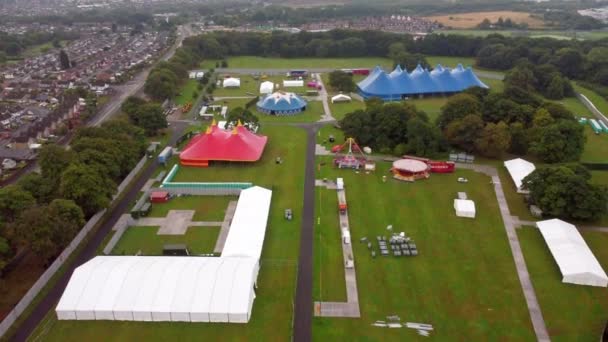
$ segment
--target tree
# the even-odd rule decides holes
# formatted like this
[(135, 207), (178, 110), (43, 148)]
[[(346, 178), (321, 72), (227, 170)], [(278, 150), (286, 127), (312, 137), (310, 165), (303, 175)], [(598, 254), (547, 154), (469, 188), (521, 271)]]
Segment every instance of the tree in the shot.
[(18, 184), (22, 189), (28, 192), (36, 199), (37, 203), (41, 204), (45, 204), (50, 202), (56, 195), (57, 189), (57, 185), (51, 179), (44, 177), (38, 173), (30, 173), (23, 176), (19, 179)]
[(147, 135), (151, 136), (157, 134), (159, 130), (167, 127), (167, 121), (162, 108), (159, 104), (155, 103), (148, 103), (140, 107), (136, 114), (132, 119), (132, 122), (136, 125), (144, 129)]
[(38, 163), (40, 166), (42, 177), (48, 179), (53, 186), (54, 191), (58, 188), (60, 177), (63, 172), (73, 160), (74, 156), (71, 150), (67, 150), (60, 146), (55, 144), (50, 144), (44, 146), (40, 151), (38, 157)]
[(84, 214), (81, 208), (77, 204), (70, 200), (60, 199), (56, 199), (51, 202), (47, 208), (49, 222), (51, 225), (53, 234), (51, 239), (62, 248), (67, 246), (85, 223)]
[(257, 125), (259, 122), (259, 118), (250, 111), (241, 107), (236, 107), (229, 112), (226, 118), (227, 124), (229, 126), (236, 126), (240, 122), (243, 124), (250, 124)]
[(0, 223), (4, 223), (12, 221), (25, 210), (30, 207), (35, 205), (35, 200), (33, 196), (19, 186), (15, 185), (10, 185), (0, 189)]
[(527, 91), (533, 91), (535, 87), (537, 81), (535, 77), (533, 72), (529, 69), (525, 67), (518, 66), (512, 70), (507, 73), (504, 81), (506, 85), (514, 86)]
[(503, 155), (503, 153), (507, 151), (511, 143), (511, 138), (507, 124), (501, 121), (497, 124), (489, 123), (484, 127), (475, 143), (476, 150), (484, 156), (493, 157), (499, 157)]
[(78, 163), (73, 163), (63, 174), (61, 180), (60, 191), (64, 198), (71, 200), (79, 204), (86, 216), (91, 216), (101, 209), (107, 208), (113, 195), (115, 192), (116, 186), (108, 176), (99, 173), (98, 170), (92, 167)]
[(404, 69), (408, 70), (412, 70), (419, 66), (426, 69), (430, 69), (431, 67), (426, 58), (423, 54), (415, 54), (404, 52), (398, 54), (393, 61), (393, 66), (400, 65)]
[(583, 127), (575, 121), (558, 120), (557, 122), (548, 126), (540, 128), (538, 132), (538, 136), (532, 142), (530, 150), (543, 161), (547, 163), (558, 163), (563, 162), (578, 161), (583, 151), (586, 139), (584, 133)]
[(541, 107), (535, 112), (533, 120), (533, 127), (539, 128), (548, 126), (554, 123), (554, 120), (549, 111), (544, 108)]
[(126, 113), (129, 117), (134, 116), (136, 114), (140, 107), (147, 103), (144, 99), (134, 96), (130, 96), (122, 103), (121, 108), (122, 112)]
[(539, 206), (545, 215), (568, 219), (587, 220), (597, 219), (606, 212), (606, 203), (608, 199), (608, 193), (605, 187), (590, 183), (591, 174), (578, 164), (565, 165), (542, 167), (538, 168), (523, 180), (523, 186), (530, 191), (530, 198), (533, 203)]
[(524, 126), (521, 122), (514, 122), (509, 125), (509, 133), (511, 137), (511, 142), (510, 147), (508, 151), (515, 154), (524, 155), (527, 153), (529, 145), (528, 140), (529, 136)]
[(485, 30), (492, 28), (492, 25), (489, 19), (488, 18), (484, 18), (484, 19), (479, 25), (478, 23), (478, 28), (481, 29), (487, 29)]
[(461, 119), (468, 115), (481, 115), (481, 104), (477, 98), (469, 94), (463, 93), (450, 97), (446, 103), (441, 109), (441, 113), (437, 119), (437, 125), (443, 129), (447, 127), (449, 123), (455, 120)]
[(458, 147), (468, 152), (473, 152), (475, 149), (475, 143), (484, 127), (484, 123), (479, 115), (469, 114), (462, 118), (451, 122), (446, 128), (444, 133), (447, 140), (450, 144)]
[(117, 31), (117, 27), (116, 23), (112, 23), (111, 27), (111, 31), (114, 33), (118, 32)]
[(329, 83), (332, 88), (339, 91), (345, 92), (349, 92), (354, 91), (356, 87), (352, 76), (340, 70), (337, 70), (329, 73)]
[(389, 58), (394, 61), (398, 60), (399, 55), (404, 54), (406, 53), (406, 49), (404, 44), (401, 42), (396, 42), (391, 44), (390, 44), (388, 48), (388, 58)]
[(561, 76), (557, 75), (555, 75), (550, 82), (546, 90), (545, 95), (547, 98), (552, 99), (562, 99), (564, 96), (564, 84), (565, 82)]
[(162, 101), (168, 98), (173, 98), (177, 94), (178, 84), (178, 78), (172, 70), (165, 68), (159, 68), (153, 70), (148, 77), (144, 85), (144, 92), (155, 100)]
[(70, 60), (65, 50), (61, 49), (63, 50), (60, 50), (59, 59), (61, 68), (65, 70), (65, 69), (69, 69), (71, 66)]
[(414, 154), (418, 156), (432, 156), (442, 149), (443, 142), (443, 138), (438, 128), (418, 118), (409, 119), (407, 126), (407, 134), (408, 140), (406, 152)]

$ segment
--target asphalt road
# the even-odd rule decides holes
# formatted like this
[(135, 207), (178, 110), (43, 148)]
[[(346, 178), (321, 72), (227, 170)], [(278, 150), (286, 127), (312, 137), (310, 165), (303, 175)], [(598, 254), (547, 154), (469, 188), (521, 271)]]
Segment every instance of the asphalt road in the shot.
[[(75, 268), (81, 265), (94, 257), (99, 246), (123, 213), (126, 212), (130, 205), (137, 199), (140, 194), (140, 190), (158, 167), (157, 163), (153, 162), (143, 169), (133, 185), (124, 195), (112, 211), (110, 215), (103, 219), (101, 226), (94, 234), (77, 256), (75, 261), (67, 265), (68, 269), (53, 286), (52, 288), (36, 306), (26, 320), (22, 322), (14, 336), (12, 336), (11, 341), (25, 341), (35, 329), (50, 310), (53, 310), (61, 296)], [(188, 123), (174, 123), (172, 126), (172, 135), (169, 144), (173, 145), (181, 135)]]
[(313, 285), (313, 255), (314, 209), (315, 177), (315, 148), (318, 125), (303, 125), (307, 132), (306, 158), (304, 188), (302, 222), (300, 238), (300, 251), (299, 255), (296, 292), (294, 315), (294, 342), (308, 342), (312, 340), (312, 327), (313, 305), (312, 291)]

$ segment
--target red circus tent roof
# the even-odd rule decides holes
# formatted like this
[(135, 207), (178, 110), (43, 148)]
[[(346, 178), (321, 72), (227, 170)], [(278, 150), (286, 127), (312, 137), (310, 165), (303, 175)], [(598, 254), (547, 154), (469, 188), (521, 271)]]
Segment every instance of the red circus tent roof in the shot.
[(260, 136), (251, 132), (239, 123), (232, 131), (226, 131), (221, 129), (214, 123), (204, 132), (194, 137), (183, 150), (180, 154), (180, 161), (182, 165), (193, 166), (207, 166), (209, 161), (243, 161), (252, 162), (260, 159), (268, 139), (266, 136)]

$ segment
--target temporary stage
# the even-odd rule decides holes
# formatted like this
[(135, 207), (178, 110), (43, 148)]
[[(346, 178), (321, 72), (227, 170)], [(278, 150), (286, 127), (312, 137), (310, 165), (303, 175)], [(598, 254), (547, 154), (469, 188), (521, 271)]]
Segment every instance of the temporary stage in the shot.
[(543, 236), (562, 274), (562, 282), (583, 285), (606, 287), (608, 286), (608, 277), (581, 235), (575, 226), (559, 219), (552, 219), (543, 221), (536, 222), (536, 225)]
[(185, 166), (194, 166), (207, 167), (211, 161), (253, 162), (260, 159), (267, 142), (267, 137), (254, 134), (244, 127), (240, 122), (230, 131), (220, 129), (214, 121), (210, 127), (204, 132), (194, 137), (183, 150), (180, 154), (180, 163)]
[(411, 97), (427, 95), (442, 95), (451, 94), (463, 91), (471, 87), (475, 87), (490, 88), (479, 80), (471, 68), (465, 68), (460, 64), (454, 69), (445, 68), (439, 65), (431, 71), (423, 68), (419, 65), (409, 73), (398, 65), (390, 74), (378, 67), (373, 70), (368, 77), (357, 84), (359, 94), (364, 98), (377, 97), (386, 101), (396, 101)]
[(249, 321), (255, 297), (255, 287), (271, 201), (272, 191), (256, 186), (241, 191), (239, 199), (221, 257), (175, 256), (97, 256), (75, 270), (56, 308), (57, 318), (63, 320), (167, 321), (245, 323)]

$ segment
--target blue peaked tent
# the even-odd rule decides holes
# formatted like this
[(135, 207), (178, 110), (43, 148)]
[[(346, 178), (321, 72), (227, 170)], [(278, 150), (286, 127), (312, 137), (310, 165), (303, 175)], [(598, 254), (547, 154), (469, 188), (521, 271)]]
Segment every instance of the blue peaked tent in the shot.
[(412, 97), (420, 95), (445, 95), (460, 92), (474, 86), (485, 88), (490, 88), (478, 78), (470, 67), (465, 69), (460, 63), (455, 69), (444, 68), (440, 65), (430, 72), (419, 65), (409, 73), (398, 65), (389, 75), (378, 66), (374, 68), (368, 77), (358, 83), (358, 90), (360, 95), (365, 98), (377, 97), (383, 100), (388, 101), (400, 100), (407, 97)]

